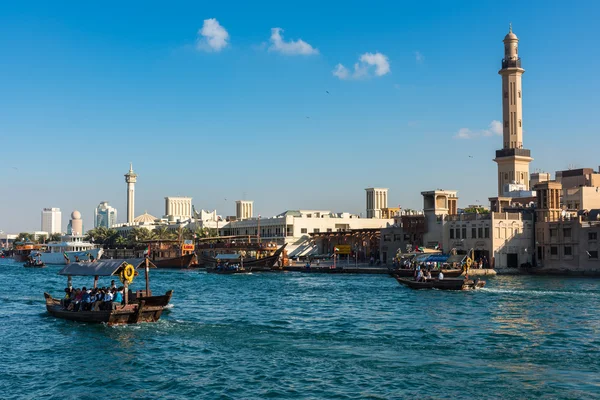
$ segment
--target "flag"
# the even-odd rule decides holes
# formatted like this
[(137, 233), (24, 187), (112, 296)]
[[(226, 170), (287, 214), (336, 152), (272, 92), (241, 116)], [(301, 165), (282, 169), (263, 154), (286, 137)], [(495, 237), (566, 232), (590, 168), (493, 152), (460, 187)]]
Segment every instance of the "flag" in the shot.
[(423, 247), (417, 246), (416, 247), (416, 252), (424, 252), (424, 251)]
[(339, 248), (335, 247), (334, 248), (334, 253), (337, 252), (339, 252)]
[(64, 251), (63, 256), (65, 259), (65, 260), (69, 260), (69, 258), (66, 252), (65, 253)]
[(439, 250), (441, 246), (440, 246), (439, 242), (434, 248), (435, 250)]
[(148, 256), (150, 252), (150, 246), (148, 245), (146, 249), (145, 249), (143, 254), (144, 256)]

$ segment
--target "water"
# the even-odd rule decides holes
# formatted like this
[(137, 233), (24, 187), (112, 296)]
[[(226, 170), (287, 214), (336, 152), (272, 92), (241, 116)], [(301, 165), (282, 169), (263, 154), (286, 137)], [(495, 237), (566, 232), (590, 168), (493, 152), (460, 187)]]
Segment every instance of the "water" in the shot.
[[(5, 259), (0, 260), (0, 276), (4, 285), (0, 297), (0, 391), (2, 398), (74, 398), (87, 397), (151, 399), (157, 398), (282, 399), (498, 398), (509, 399), (538, 398), (600, 398), (600, 282), (593, 279), (525, 277), (500, 277), (488, 279), (488, 288), (477, 292), (414, 291), (400, 286), (388, 276), (273, 273), (228, 276), (207, 274), (196, 271), (151, 271), (152, 285), (155, 294), (174, 288), (173, 306), (158, 323), (119, 327), (73, 323), (46, 315), (43, 291), (59, 295), (67, 280), (57, 275), (58, 265), (37, 271)], [(92, 284), (90, 279), (74, 278), (75, 286)], [(143, 286), (143, 279), (138, 278), (133, 286)]]

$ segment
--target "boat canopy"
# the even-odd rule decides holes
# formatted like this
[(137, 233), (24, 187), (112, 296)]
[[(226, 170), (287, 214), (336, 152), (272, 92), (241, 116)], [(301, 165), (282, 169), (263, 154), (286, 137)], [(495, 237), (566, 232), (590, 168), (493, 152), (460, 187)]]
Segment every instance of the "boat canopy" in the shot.
[(412, 260), (412, 262), (421, 263), (426, 262), (426, 261), (430, 256), (431, 258), (431, 254), (418, 254), (420, 255), (416, 255)]
[[(116, 275), (125, 265), (129, 264), (133, 265), (136, 270), (141, 267), (145, 267), (145, 258), (137, 258), (135, 259), (105, 260), (105, 261), (72, 263), (67, 264), (58, 274), (60, 275), (83, 276), (107, 276)], [(157, 268), (151, 261), (147, 261), (150, 268)]]
[(446, 263), (450, 256), (451, 255), (438, 254), (434, 254), (436, 255), (431, 255), (424, 261), (426, 262)]

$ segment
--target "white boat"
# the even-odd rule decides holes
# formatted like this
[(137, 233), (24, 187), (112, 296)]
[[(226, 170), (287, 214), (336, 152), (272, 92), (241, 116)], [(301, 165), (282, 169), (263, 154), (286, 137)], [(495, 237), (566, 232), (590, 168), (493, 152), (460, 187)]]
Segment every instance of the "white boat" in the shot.
[(83, 240), (83, 236), (66, 235), (62, 237), (61, 242), (51, 242), (46, 245), (48, 249), (44, 252), (34, 251), (30, 254), (36, 257), (39, 253), (40, 260), (46, 264), (66, 265), (66, 260), (65, 256), (69, 258), (70, 262), (75, 262), (88, 261), (91, 257), (95, 260), (100, 259), (103, 253), (102, 249), (91, 243)]

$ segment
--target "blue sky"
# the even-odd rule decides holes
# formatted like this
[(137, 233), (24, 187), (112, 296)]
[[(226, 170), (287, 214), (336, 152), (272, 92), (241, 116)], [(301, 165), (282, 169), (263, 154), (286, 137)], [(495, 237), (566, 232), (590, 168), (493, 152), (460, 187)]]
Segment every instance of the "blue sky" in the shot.
[[(119, 209), (119, 220), (125, 219), (125, 185), (123, 176), (131, 160), (138, 175), (136, 214), (147, 211), (157, 216), (164, 214), (164, 196), (191, 195), (196, 208), (215, 209), (226, 216), (234, 213), (234, 200), (243, 198), (255, 200), (255, 213), (270, 217), (286, 209), (313, 208), (365, 213), (364, 187), (390, 187), (390, 206), (421, 208), (421, 191), (439, 188), (459, 190), (460, 206), (486, 201), (496, 189), (495, 149), (502, 147), (501, 137), (480, 135), (468, 140), (454, 138), (461, 128), (481, 133), (501, 117), (500, 63), (509, 21), (519, 38), (523, 62), (524, 146), (532, 150), (532, 168), (553, 172), (572, 165), (598, 168), (596, 115), (600, 105), (597, 72), (600, 68), (598, 48), (600, 5), (595, 2), (527, 1), (506, 7), (500, 2), (301, 2), (292, 6), (284, 2), (66, 2), (21, 1), (0, 5), (0, 44), (3, 56), (0, 65), (0, 135), (1, 151), (0, 230), (11, 232), (39, 229), (42, 207), (61, 207), (64, 230), (71, 210), (82, 211), (86, 228), (92, 228), (93, 209), (103, 199)], [(346, 69), (346, 80), (333, 75), (339, 63)]]

